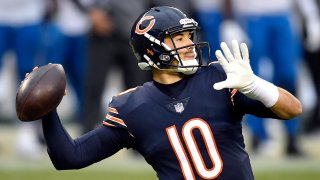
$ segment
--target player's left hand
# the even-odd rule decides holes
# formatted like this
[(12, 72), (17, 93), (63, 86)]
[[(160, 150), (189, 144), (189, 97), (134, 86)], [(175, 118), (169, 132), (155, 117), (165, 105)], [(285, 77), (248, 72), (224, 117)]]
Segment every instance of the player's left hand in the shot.
[(229, 48), (225, 42), (222, 42), (220, 46), (223, 51), (223, 53), (219, 50), (216, 51), (215, 54), (219, 62), (226, 73), (227, 77), (228, 78), (224, 81), (216, 83), (213, 85), (214, 89), (219, 90), (226, 88), (239, 89), (237, 90), (245, 89), (249, 86), (251, 86), (254, 81), (254, 75), (250, 65), (249, 58), (249, 54), (247, 45), (245, 43), (241, 43), (240, 45), (240, 49), (239, 50), (239, 45), (237, 41), (233, 39), (232, 44), (233, 55), (231, 52)]

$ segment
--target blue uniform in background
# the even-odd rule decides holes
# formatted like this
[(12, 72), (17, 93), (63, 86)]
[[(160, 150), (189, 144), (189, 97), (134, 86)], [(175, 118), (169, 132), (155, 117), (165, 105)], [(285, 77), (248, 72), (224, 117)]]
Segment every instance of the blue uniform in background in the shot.
[(2, 0), (0, 3), (0, 67), (2, 66), (3, 58), (8, 51), (12, 51), (16, 60), (16, 63), (18, 75), (18, 82), (22, 81), (25, 77), (25, 74), (30, 72), (33, 68), (33, 67), (39, 63), (41, 56), (43, 44), (41, 38), (42, 34), (43, 26), (42, 22), (45, 15), (45, 1), (39, 0), (31, 0), (27, 1), (21, 0)]
[[(269, 81), (280, 87), (284, 88), (296, 96), (297, 71), (297, 67), (301, 53), (299, 43), (299, 39), (291, 21), (292, 14), (288, 12), (283, 14), (273, 15), (265, 15), (257, 16), (251, 15), (240, 16), (239, 19), (249, 36), (252, 47), (250, 53), (251, 59), (250, 63), (253, 71), (259, 76), (268, 79), (265, 74), (261, 73), (261, 66), (261, 64), (259, 69), (259, 64), (264, 56), (270, 59), (273, 65), (273, 75), (271, 80), (269, 77)], [(248, 116), (248, 123), (252, 129), (254, 135), (255, 135), (261, 140), (267, 140), (268, 136), (262, 121), (260, 119), (253, 116)], [(298, 118), (294, 118), (293, 120), (284, 122), (285, 123), (289, 137), (295, 137), (298, 131)]]
[(25, 74), (30, 72), (36, 64), (36, 62), (39, 62), (41, 49), (42, 45), (41, 39), (42, 27), (41, 23), (36, 23), (31, 25), (17, 26), (12, 26), (0, 24), (0, 67), (2, 63), (2, 59), (4, 55), (7, 51), (11, 50), (15, 53), (18, 75), (19, 82), (25, 78)]

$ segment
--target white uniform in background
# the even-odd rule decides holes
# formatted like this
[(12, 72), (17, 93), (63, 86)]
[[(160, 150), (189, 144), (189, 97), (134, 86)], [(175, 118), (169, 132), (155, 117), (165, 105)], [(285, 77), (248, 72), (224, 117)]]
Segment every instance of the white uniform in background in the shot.
[(19, 26), (17, 25), (33, 24), (41, 21), (43, 17), (43, 15), (45, 11), (45, 0), (0, 0), (0, 24), (15, 25)]
[(74, 35), (85, 34), (89, 31), (90, 27), (90, 21), (88, 15), (80, 11), (74, 4), (74, 3), (69, 0), (58, 0), (58, 9), (59, 9), (55, 18), (55, 22), (64, 34), (69, 35)]
[(234, 11), (239, 13), (252, 15), (253, 14), (259, 15), (266, 14), (270, 14), (277, 13), (290, 10), (292, 9), (294, 0), (232, 0), (233, 2), (233, 7)]
[[(12, 83), (18, 84), (24, 77), (25, 73), (32, 71), (33, 66), (34, 67), (41, 50), (42, 40), (42, 22), (46, 8), (46, 0), (0, 0), (0, 59), (0, 66), (4, 56), (10, 49), (16, 55), (11, 57), (17, 57), (15, 63), (19, 78), (14, 80), (17, 81)], [(41, 148), (39, 143), (35, 123), (19, 123), (18, 119), (14, 116), (17, 124), (17, 131), (15, 149), (18, 155), (22, 156), (24, 158), (36, 158), (40, 157)], [(12, 111), (14, 111), (14, 104), (12, 107)], [(12, 61), (10, 57), (9, 61)]]

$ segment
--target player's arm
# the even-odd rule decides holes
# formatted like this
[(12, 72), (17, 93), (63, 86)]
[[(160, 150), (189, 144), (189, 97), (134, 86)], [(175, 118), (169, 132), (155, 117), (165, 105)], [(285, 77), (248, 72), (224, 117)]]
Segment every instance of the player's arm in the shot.
[(290, 119), (302, 113), (302, 109), (300, 101), (290, 93), (284, 89), (278, 87), (277, 90), (279, 92), (279, 96), (276, 102), (273, 106), (270, 107), (271, 110), (280, 117), (286, 119)]
[(113, 128), (102, 126), (74, 140), (70, 136), (63, 126), (55, 109), (54, 111), (45, 116), (42, 121), (43, 127), (44, 136), (48, 147), (48, 153), (52, 162), (56, 169), (60, 170), (69, 169), (79, 169), (90, 165), (114, 154), (124, 147), (129, 147), (131, 142), (131, 137), (126, 130), (119, 128)]
[(258, 77), (253, 74), (249, 61), (249, 53), (246, 44), (242, 43), (239, 50), (238, 41), (232, 41), (233, 55), (225, 42), (220, 43), (224, 54), (219, 50), (216, 51), (216, 56), (219, 62), (226, 73), (227, 77), (226, 81), (219, 82), (214, 84), (214, 88), (218, 90), (225, 88), (238, 89), (242, 93), (248, 97), (260, 101), (267, 107), (271, 109), (276, 115), (283, 119), (290, 119), (302, 113), (302, 107), (300, 101), (287, 91), (274, 85), (273, 84)]

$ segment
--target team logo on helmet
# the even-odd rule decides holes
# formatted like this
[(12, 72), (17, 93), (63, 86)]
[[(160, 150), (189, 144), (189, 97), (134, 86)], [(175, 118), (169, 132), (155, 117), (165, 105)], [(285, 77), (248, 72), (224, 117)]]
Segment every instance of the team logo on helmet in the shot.
[[(155, 18), (152, 16), (145, 16), (141, 18), (141, 19), (136, 25), (135, 33), (140, 34), (138, 35), (142, 35), (147, 32), (154, 26), (155, 22)], [(146, 20), (152, 20), (149, 23), (149, 24), (146, 28), (142, 29), (140, 29), (140, 25), (141, 25), (143, 21), (145, 21)]]

